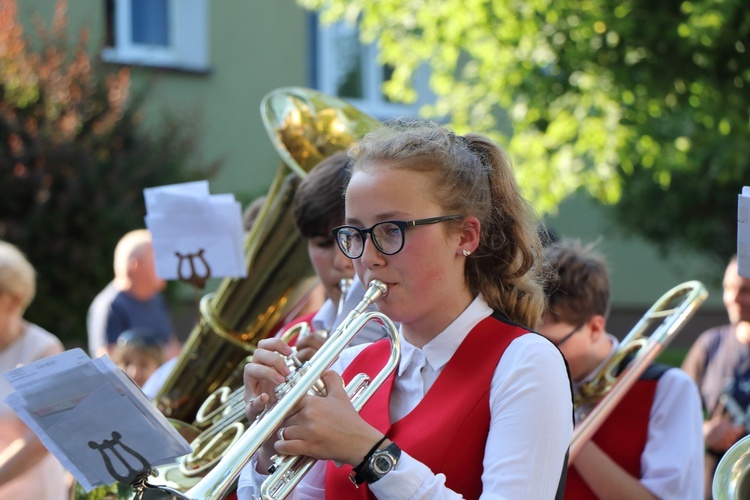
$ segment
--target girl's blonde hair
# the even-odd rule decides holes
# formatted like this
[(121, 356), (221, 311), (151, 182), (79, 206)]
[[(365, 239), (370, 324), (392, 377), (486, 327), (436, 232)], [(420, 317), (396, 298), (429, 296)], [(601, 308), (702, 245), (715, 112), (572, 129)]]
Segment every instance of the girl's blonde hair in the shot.
[(490, 306), (506, 315), (509, 320), (533, 329), (538, 326), (545, 306), (543, 262), (543, 249), (538, 230), (543, 227), (529, 203), (521, 194), (514, 175), (510, 160), (505, 151), (485, 136), (475, 133), (458, 136), (446, 127), (434, 123), (412, 120), (398, 120), (385, 123), (351, 148), (352, 171), (363, 170), (387, 164), (389, 168), (403, 168), (431, 175), (437, 188), (434, 194), (435, 201), (449, 214), (473, 215), (481, 222), (480, 245), (467, 260), (465, 273), (470, 289), (474, 294), (481, 293)]

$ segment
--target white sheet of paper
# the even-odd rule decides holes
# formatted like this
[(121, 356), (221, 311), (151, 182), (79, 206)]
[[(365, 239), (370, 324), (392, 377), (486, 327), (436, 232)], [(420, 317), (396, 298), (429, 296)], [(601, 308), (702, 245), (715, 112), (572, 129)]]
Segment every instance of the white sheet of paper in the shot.
[(244, 278), (247, 274), (244, 255), (244, 235), (241, 206), (231, 194), (208, 195), (207, 182), (197, 186), (190, 183), (144, 189), (149, 209), (145, 219), (146, 225), (152, 234), (157, 274), (165, 280), (188, 279), (194, 274), (200, 278), (221, 278), (225, 277)]
[[(87, 492), (98, 486), (112, 484), (118, 479), (116, 475), (127, 476), (128, 467), (118, 459), (113, 449), (130, 464), (131, 472), (172, 462), (191, 451), (188, 444), (131, 380), (105, 356), (92, 361), (81, 349), (74, 349), (7, 372), (4, 376), (16, 390), (4, 399)], [(106, 468), (105, 455), (111, 460), (110, 468)], [(117, 439), (113, 432), (120, 433)]]
[(738, 198), (737, 246), (738, 270), (740, 275), (746, 278), (750, 278), (750, 187), (745, 186)]
[(169, 205), (173, 195), (178, 195), (191, 198), (200, 198), (210, 196), (208, 180), (197, 181), (168, 185), (144, 189), (144, 197), (146, 204), (147, 213), (156, 213), (165, 211), (163, 204)]

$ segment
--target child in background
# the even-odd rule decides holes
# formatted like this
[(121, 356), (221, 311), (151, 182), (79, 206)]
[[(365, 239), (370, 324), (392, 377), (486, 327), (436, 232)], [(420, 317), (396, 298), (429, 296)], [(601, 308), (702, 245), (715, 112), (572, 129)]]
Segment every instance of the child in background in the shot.
[(164, 351), (165, 345), (158, 337), (149, 330), (144, 328), (133, 328), (120, 334), (112, 354), (112, 360), (141, 388), (146, 380), (163, 364), (165, 355)]

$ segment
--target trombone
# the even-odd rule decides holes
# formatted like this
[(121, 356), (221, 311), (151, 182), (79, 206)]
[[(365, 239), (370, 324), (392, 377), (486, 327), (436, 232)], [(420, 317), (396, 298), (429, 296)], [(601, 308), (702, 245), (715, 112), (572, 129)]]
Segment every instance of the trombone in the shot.
[[(659, 298), (625, 337), (612, 357), (596, 374), (593, 379), (581, 386), (574, 399), (574, 405), (576, 424), (570, 446), (569, 459), (571, 463), (583, 447), (593, 436), (622, 398), (661, 351), (674, 337), (694, 314), (707, 297), (708, 293), (704, 285), (698, 281), (689, 281), (674, 287)], [(628, 364), (622, 368), (623, 362)]]

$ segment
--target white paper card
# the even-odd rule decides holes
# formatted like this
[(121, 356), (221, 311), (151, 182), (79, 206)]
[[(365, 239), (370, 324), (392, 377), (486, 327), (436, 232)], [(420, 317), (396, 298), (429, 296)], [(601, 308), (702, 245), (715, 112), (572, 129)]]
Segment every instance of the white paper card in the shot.
[(157, 274), (164, 280), (180, 279), (187, 281), (193, 276), (200, 279), (231, 277), (244, 278), (247, 272), (244, 256), (244, 236), (241, 207), (232, 194), (210, 195), (207, 181), (200, 181), (144, 189), (147, 209), (146, 224), (152, 235)]
[(750, 187), (745, 186), (738, 198), (737, 246), (738, 270), (740, 275), (746, 278), (750, 278)]

